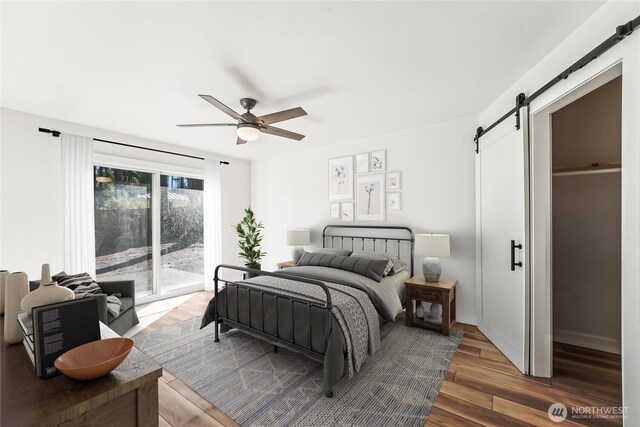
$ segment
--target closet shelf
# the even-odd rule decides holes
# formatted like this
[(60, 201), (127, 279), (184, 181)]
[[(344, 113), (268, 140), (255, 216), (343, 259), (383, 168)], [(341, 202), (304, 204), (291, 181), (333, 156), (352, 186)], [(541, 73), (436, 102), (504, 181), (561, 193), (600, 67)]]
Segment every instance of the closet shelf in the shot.
[(609, 173), (617, 172), (621, 171), (621, 162), (605, 162), (601, 163), (595, 163), (561, 167), (552, 168), (552, 173), (554, 176), (561, 175), (581, 175), (586, 174)]

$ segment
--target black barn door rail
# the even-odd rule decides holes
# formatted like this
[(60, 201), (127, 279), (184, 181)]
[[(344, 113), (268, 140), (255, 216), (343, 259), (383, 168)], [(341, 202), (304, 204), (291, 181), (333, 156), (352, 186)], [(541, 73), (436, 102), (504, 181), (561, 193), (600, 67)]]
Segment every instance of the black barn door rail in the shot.
[(492, 124), (486, 128), (478, 127), (474, 136), (475, 150), (477, 154), (479, 151), (479, 138), (491, 130), (505, 120), (515, 114), (516, 122), (516, 129), (520, 128), (520, 119), (519, 114), (520, 108), (527, 106), (536, 98), (559, 82), (569, 77), (570, 74), (582, 68), (589, 63), (594, 60), (628, 36), (640, 25), (640, 16), (624, 24), (616, 27), (616, 32), (557, 76), (532, 94), (527, 97), (522, 93), (516, 97), (516, 106), (510, 110)]

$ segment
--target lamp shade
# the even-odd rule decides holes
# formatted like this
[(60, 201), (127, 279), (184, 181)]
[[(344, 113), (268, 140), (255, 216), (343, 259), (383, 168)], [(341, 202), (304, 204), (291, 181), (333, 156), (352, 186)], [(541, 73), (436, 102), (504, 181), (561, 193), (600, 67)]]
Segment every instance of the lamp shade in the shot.
[(419, 256), (432, 257), (450, 257), (450, 242), (449, 235), (441, 234), (417, 234), (415, 241), (415, 254)]
[(308, 229), (300, 229), (296, 230), (287, 230), (287, 246), (304, 246), (310, 244), (310, 234)]

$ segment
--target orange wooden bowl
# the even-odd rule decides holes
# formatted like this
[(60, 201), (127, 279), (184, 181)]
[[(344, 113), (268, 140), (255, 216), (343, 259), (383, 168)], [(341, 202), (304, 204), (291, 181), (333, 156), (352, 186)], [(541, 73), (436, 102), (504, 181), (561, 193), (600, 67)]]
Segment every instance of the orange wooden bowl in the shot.
[(72, 378), (82, 380), (90, 380), (99, 378), (106, 375), (122, 363), (132, 349), (135, 342), (128, 338), (109, 338), (90, 342), (72, 349), (59, 356), (54, 363), (55, 367), (64, 374)]

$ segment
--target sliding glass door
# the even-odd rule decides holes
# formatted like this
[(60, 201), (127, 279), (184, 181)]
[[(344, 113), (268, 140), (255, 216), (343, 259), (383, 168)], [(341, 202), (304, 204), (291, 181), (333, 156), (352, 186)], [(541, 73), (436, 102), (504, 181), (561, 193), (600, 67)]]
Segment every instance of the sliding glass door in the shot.
[(203, 202), (203, 180), (169, 175), (160, 175), (160, 199), (161, 253), (160, 262), (161, 266), (160, 283), (163, 290), (170, 290), (202, 284), (204, 280)]
[(135, 280), (137, 296), (145, 298), (157, 295), (167, 295), (203, 287), (204, 277), (203, 204), (203, 180), (187, 176), (163, 174), (159, 171), (144, 171), (98, 165), (94, 169), (96, 264), (97, 280)]
[(104, 167), (95, 167), (94, 198), (96, 265), (97, 280), (135, 280), (137, 294), (149, 294), (153, 292), (152, 237), (152, 208), (150, 195), (152, 188), (152, 173)]

